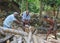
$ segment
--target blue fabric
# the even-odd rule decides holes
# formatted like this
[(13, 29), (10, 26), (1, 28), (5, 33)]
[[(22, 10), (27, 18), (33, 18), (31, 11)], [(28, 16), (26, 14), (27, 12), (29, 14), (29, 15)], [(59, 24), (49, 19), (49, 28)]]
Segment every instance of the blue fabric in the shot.
[(28, 15), (27, 17), (26, 12), (27, 11), (23, 12), (22, 19), (22, 21), (26, 20), (30, 20), (30, 15)]
[(5, 26), (10, 27), (11, 27), (14, 20), (16, 20), (16, 17), (15, 19), (14, 14), (9, 15), (5, 20), (4, 19), (3, 25), (6, 25), (3, 27), (7, 27)]
[(3, 27), (6, 28), (10, 28), (11, 30), (11, 27), (9, 27), (3, 24)]

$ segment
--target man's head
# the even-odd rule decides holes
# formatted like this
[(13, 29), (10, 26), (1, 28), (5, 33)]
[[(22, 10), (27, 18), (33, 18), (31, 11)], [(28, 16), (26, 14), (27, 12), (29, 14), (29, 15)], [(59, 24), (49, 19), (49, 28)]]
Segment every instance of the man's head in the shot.
[(50, 18), (48, 16), (44, 16), (45, 19)]
[(49, 20), (50, 19), (49, 16), (44, 16), (44, 19), (47, 20), (48, 19)]
[(29, 15), (29, 11), (27, 9), (26, 14)]
[(19, 13), (17, 12), (12, 13), (15, 15), (13, 16), (19, 16)]

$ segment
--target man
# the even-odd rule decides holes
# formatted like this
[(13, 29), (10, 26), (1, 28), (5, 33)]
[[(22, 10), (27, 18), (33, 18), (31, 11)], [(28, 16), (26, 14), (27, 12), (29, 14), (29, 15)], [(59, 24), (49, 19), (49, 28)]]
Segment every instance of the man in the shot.
[(8, 16), (7, 17), (4, 21), (3, 23), (3, 27), (8, 28), (12, 28), (12, 23), (15, 21), (20, 24), (20, 22), (14, 17), (16, 17), (20, 14), (18, 12), (14, 12), (14, 13)]
[(23, 11), (22, 18), (23, 26), (28, 25), (29, 25), (30, 19), (29, 11), (25, 11), (24, 13)]
[(44, 19), (47, 23), (48, 21), (50, 25), (47, 33), (46, 40), (47, 40), (48, 35), (52, 33), (53, 31), (53, 35), (55, 36), (55, 39), (57, 39), (56, 32), (57, 30), (55, 29), (57, 29), (55, 21), (53, 19), (46, 16), (45, 15)]

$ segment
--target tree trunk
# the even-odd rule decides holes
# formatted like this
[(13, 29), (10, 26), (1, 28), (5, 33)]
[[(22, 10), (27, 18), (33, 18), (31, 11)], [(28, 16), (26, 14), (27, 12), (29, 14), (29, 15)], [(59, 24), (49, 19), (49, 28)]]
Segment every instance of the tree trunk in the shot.
[(40, 0), (40, 19), (42, 15), (42, 1)]
[(26, 10), (28, 10), (28, 0), (26, 0)]
[(59, 13), (59, 9), (58, 7), (57, 12), (56, 18), (58, 18)]
[(53, 8), (53, 14), (55, 18), (56, 16), (55, 9), (55, 5)]
[(22, 0), (21, 9), (21, 14), (23, 11), (23, 5), (24, 7), (23, 3), (24, 5), (24, 0)]

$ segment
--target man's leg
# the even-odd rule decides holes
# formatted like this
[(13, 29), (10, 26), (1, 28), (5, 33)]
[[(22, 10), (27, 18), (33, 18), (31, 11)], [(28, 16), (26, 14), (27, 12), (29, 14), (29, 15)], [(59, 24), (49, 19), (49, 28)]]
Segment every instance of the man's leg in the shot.
[(49, 35), (50, 34), (51, 34), (53, 27), (51, 25), (48, 31), (46, 37), (46, 41)]
[(51, 30), (48, 30), (46, 37), (46, 41), (49, 35), (50, 33), (51, 35)]
[(57, 38), (57, 33), (56, 35), (57, 31), (56, 29), (54, 32), (53, 30), (53, 33), (55, 37), (56, 40)]
[(25, 22), (23, 22), (23, 26), (22, 27), (23, 31), (25, 31)]

